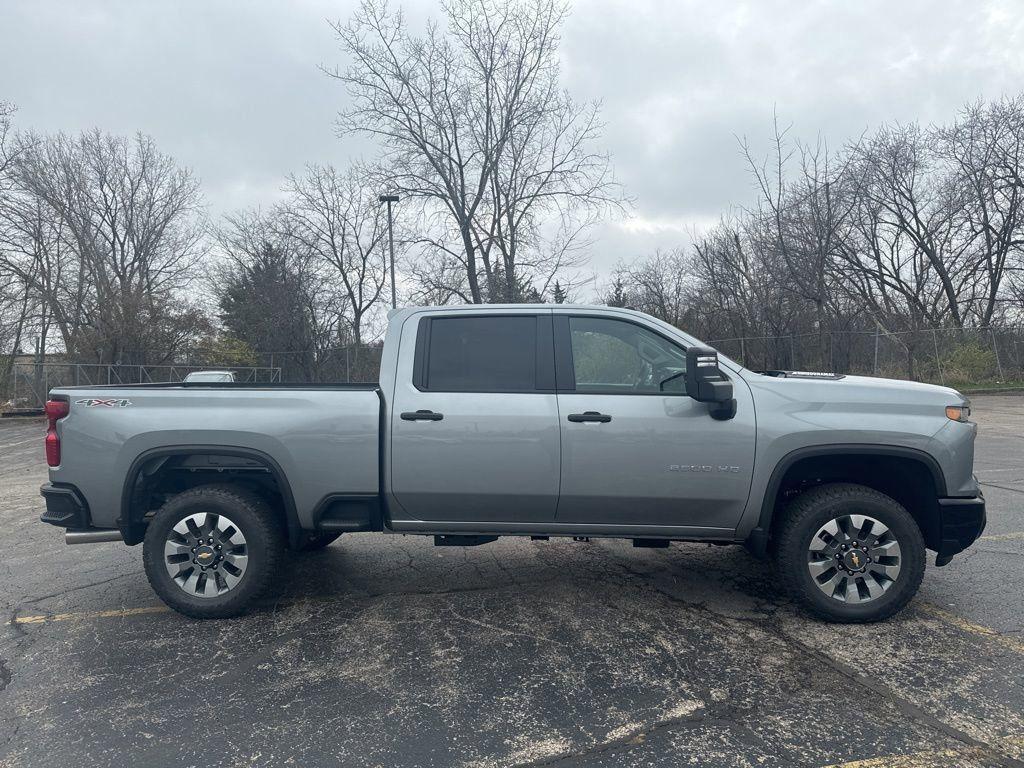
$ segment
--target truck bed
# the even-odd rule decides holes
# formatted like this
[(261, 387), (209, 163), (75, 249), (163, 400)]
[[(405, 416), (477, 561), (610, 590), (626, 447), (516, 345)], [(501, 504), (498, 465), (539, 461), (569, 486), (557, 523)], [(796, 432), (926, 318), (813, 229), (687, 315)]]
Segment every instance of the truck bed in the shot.
[(314, 517), (331, 495), (377, 495), (380, 490), (379, 464), (382, 403), (376, 383), (357, 384), (267, 384), (194, 382), (54, 388), (51, 397), (68, 399), (71, 413), (58, 424), (63, 456), (74, 460), (51, 470), (51, 482), (73, 484), (89, 499), (91, 526), (117, 528), (123, 494), (122, 482), (131, 483), (147, 460), (186, 448), (200, 448), (209, 453), (221, 446), (266, 458), (290, 484), (296, 513), (303, 527), (314, 527)]
[(56, 388), (54, 392), (63, 391), (141, 389), (220, 389), (297, 390), (379, 390), (379, 382), (303, 383), (261, 382), (186, 382), (149, 382), (129, 384), (79, 385)]

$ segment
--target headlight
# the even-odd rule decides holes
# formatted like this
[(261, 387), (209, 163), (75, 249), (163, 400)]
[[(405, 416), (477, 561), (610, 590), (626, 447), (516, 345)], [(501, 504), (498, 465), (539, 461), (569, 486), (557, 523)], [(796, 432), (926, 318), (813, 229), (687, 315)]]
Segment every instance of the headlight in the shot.
[(965, 404), (963, 405), (947, 406), (945, 410), (946, 416), (951, 420), (962, 422), (968, 422), (970, 415), (970, 406)]

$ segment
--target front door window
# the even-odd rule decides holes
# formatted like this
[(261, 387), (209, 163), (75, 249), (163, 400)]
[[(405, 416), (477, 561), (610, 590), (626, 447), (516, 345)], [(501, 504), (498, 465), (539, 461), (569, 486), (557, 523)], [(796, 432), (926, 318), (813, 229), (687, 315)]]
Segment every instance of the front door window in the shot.
[(653, 332), (632, 323), (611, 319), (588, 317), (570, 317), (569, 324), (576, 392), (598, 394), (680, 394), (685, 392), (685, 353), (682, 348)]

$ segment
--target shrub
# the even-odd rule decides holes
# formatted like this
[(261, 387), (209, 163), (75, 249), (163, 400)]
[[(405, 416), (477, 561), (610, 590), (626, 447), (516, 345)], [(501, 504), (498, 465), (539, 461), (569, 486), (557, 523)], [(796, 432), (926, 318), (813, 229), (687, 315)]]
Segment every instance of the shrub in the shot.
[(962, 342), (953, 351), (942, 360), (944, 378), (949, 382), (958, 384), (975, 383), (996, 379), (998, 368), (994, 351), (975, 342)]

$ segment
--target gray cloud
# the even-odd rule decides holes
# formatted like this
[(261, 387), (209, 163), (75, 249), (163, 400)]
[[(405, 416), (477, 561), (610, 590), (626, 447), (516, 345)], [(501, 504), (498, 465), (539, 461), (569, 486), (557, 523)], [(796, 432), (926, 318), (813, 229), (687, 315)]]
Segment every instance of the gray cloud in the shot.
[(735, 136), (747, 136), (757, 152), (768, 152), (774, 109), (783, 124), (793, 124), (791, 136), (813, 142), (819, 135), (835, 148), (888, 120), (946, 121), (966, 101), (1024, 91), (1024, 16), (1014, 2), (714, 3), (695, 1), (614, 3), (603, 0), (579, 1), (566, 32), (564, 65), (567, 85), (579, 97), (602, 100), (617, 171), (637, 200), (636, 220), (624, 226), (606, 226), (601, 234), (600, 259), (628, 258), (654, 246), (685, 242), (685, 227), (713, 220), (732, 205), (749, 203), (754, 195)]
[[(735, 136), (748, 135), (758, 151), (766, 151), (774, 109), (793, 129), (793, 136), (813, 141), (819, 134), (835, 147), (886, 120), (945, 121), (965, 101), (1024, 90), (1024, 16), (1014, 2), (836, 2), (710, 3), (698, 0), (578, 0), (563, 36), (564, 83), (578, 98), (603, 100), (607, 149), (613, 154), (617, 173), (637, 202), (633, 220), (604, 224), (597, 233), (593, 266), (602, 270), (619, 259), (685, 242), (687, 227), (706, 224), (733, 205), (750, 202), (753, 194)], [(354, 3), (307, 0), (300, 2), (83, 2), (48, 0), (21, 3), (6, 0), (0, 15), (0, 97), (19, 104), (18, 127), (73, 131), (95, 126), (114, 133), (147, 132), (166, 150), (200, 174), (213, 213), (272, 202), (284, 175), (308, 162), (337, 162), (372, 153), (374, 147), (358, 137), (337, 138), (331, 121), (345, 99), (342, 88), (317, 70), (317, 64), (344, 64), (326, 19), (347, 18)], [(432, 0), (403, 3), (420, 19), (436, 6)]]

